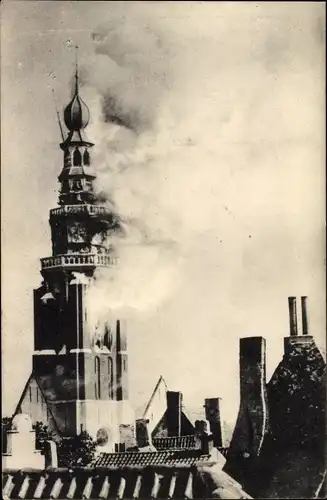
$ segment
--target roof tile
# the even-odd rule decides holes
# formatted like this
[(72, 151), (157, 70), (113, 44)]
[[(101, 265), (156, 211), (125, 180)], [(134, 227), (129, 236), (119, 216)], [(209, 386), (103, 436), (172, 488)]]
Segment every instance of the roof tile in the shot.
[(195, 449), (195, 435), (187, 435), (185, 436), (179, 436), (159, 438), (153, 438), (153, 444), (158, 451), (172, 449)]
[[(196, 455), (193, 451), (193, 456), (189, 457), (190, 463), (183, 462), (178, 466), (173, 460), (172, 465), (164, 463), (153, 465), (130, 465), (118, 467), (91, 467), (68, 469), (55, 469), (49, 468), (44, 471), (26, 470), (9, 470), (3, 471), (3, 498), (29, 500), (33, 499), (48, 500), (52, 498), (77, 500), (86, 499), (147, 499), (151, 498), (184, 499), (202, 498), (203, 488), (201, 481), (200, 469), (211, 463), (210, 461), (198, 462), (195, 466)], [(235, 498), (248, 498), (248, 496), (240, 496), (241, 487), (226, 474), (219, 470), (211, 476), (217, 476), (216, 484), (221, 498), (227, 498), (225, 494), (236, 494)], [(167, 456), (167, 452), (158, 452), (157, 455)]]
[(166, 465), (172, 466), (175, 465), (191, 465), (200, 460), (203, 461), (209, 460), (210, 455), (202, 455), (200, 450), (194, 450), (170, 450), (154, 452), (134, 452), (112, 453), (101, 453), (90, 466), (96, 467), (112, 467), (135, 466)]

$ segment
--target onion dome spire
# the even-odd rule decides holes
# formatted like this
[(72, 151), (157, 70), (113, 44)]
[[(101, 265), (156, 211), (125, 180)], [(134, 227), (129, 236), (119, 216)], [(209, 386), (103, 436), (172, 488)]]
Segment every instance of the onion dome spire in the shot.
[(85, 128), (89, 122), (90, 114), (89, 110), (87, 106), (82, 99), (79, 94), (79, 77), (78, 70), (77, 51), (78, 47), (76, 47), (76, 59), (75, 82), (75, 90), (73, 98), (64, 111), (64, 120), (67, 127), (70, 131), (78, 131)]

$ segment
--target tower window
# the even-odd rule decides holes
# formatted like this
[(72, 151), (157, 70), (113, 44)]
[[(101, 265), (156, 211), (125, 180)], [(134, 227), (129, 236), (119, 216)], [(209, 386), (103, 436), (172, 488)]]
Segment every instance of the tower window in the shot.
[(113, 370), (112, 359), (110, 358), (108, 358), (108, 380), (109, 388), (108, 386), (109, 391), (109, 395), (110, 399), (113, 399)]
[(86, 149), (83, 156), (83, 161), (84, 165), (90, 165), (90, 156), (88, 151)]
[(67, 192), (69, 189), (69, 182), (66, 180), (62, 182), (62, 188), (61, 192)]
[(100, 359), (97, 355), (95, 358), (95, 393), (96, 399), (100, 399), (101, 397), (101, 390), (100, 386), (101, 382), (100, 363)]
[(73, 165), (76, 166), (80, 166), (81, 164), (82, 159), (80, 151), (77, 149), (76, 148), (73, 154)]
[(108, 324), (105, 324), (104, 342), (104, 344), (109, 350), (110, 351), (112, 347), (112, 333), (108, 326)]
[(69, 167), (71, 164), (71, 156), (69, 150), (66, 150), (64, 154), (64, 165), (65, 167)]
[(86, 180), (85, 183), (85, 188), (87, 191), (91, 191), (92, 189), (92, 182), (88, 180)]

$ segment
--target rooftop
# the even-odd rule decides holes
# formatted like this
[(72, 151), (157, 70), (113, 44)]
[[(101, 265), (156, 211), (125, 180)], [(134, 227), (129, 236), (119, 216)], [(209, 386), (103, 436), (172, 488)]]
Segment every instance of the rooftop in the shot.
[(102, 453), (97, 457), (93, 463), (93, 467), (121, 467), (130, 466), (139, 467), (163, 465), (174, 466), (190, 466), (199, 461), (208, 461), (210, 457), (210, 454), (203, 455), (200, 450), (186, 450), (169, 450), (149, 452), (138, 452), (108, 453)]
[(194, 466), (175, 467), (163, 466), (134, 467), (130, 466), (119, 469), (111, 468), (76, 468), (72, 470), (55, 468), (38, 471), (30, 469), (20, 470), (4, 470), (2, 474), (2, 499), (7, 500), (16, 498), (27, 499), (104, 499), (108, 498), (121, 499), (150, 499), (161, 498), (170, 499), (215, 498), (250, 498), (242, 489), (239, 484), (222, 471), (218, 470), (210, 475), (213, 480), (206, 482), (206, 471), (202, 472)]

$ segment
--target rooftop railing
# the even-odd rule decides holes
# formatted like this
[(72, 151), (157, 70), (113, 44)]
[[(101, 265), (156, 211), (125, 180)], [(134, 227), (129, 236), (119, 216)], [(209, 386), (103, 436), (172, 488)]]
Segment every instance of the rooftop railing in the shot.
[(54, 256), (41, 259), (41, 264), (42, 270), (46, 269), (62, 267), (83, 267), (87, 266), (94, 267), (109, 267), (117, 265), (117, 257), (109, 255), (93, 254), (66, 254), (64, 255)]
[(111, 207), (97, 205), (85, 204), (79, 205), (64, 205), (60, 207), (50, 210), (50, 217), (55, 216), (75, 214), (82, 214), (97, 215), (108, 214), (112, 213)]

